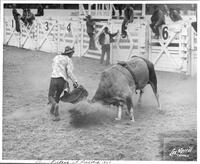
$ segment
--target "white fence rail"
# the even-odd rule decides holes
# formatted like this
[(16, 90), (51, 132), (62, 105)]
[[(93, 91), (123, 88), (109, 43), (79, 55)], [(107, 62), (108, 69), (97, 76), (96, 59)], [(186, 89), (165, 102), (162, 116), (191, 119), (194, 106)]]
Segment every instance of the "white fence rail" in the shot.
[[(136, 55), (142, 56), (151, 60), (155, 65), (156, 70), (176, 72), (184, 72), (190, 75), (195, 75), (197, 71), (197, 35), (194, 31), (189, 23), (185, 22), (171, 23), (163, 26), (160, 31), (161, 37), (158, 39), (154, 39), (153, 35), (148, 23), (145, 19), (136, 19), (133, 23), (128, 25), (127, 33), (129, 37), (122, 39), (119, 34), (111, 47), (111, 63), (115, 63), (119, 60), (129, 60), (131, 56)], [(29, 29), (21, 21), (21, 33), (16, 32), (15, 27), (15, 22), (12, 17), (4, 17), (4, 44), (33, 50), (38, 50), (53, 53), (59, 53), (63, 52), (66, 45), (73, 46), (75, 47), (75, 56), (84, 56), (99, 59), (101, 55), (101, 48), (98, 42), (98, 36), (106, 25), (112, 33), (122, 30), (121, 29), (122, 20), (112, 20), (105, 22), (100, 22), (96, 24), (97, 28), (95, 36), (95, 41), (97, 49), (98, 50), (92, 51), (88, 49), (89, 43), (89, 38), (86, 29), (86, 23), (83, 19), (57, 19), (37, 18)], [(163, 34), (168, 36), (166, 38)]]
[(36, 19), (33, 24), (30, 28), (28, 28), (21, 22), (20, 21), (21, 27), (21, 33), (16, 32), (15, 29), (15, 25), (14, 21), (12, 17), (6, 17), (4, 20), (4, 44), (33, 50), (39, 50), (52, 53), (59, 53), (63, 52), (64, 48), (67, 45), (76, 47), (75, 48), (76, 54), (74, 55), (80, 56), (80, 39), (79, 35), (81, 34), (80, 28), (81, 29), (79, 20), (69, 20), (59, 21), (55, 19)]

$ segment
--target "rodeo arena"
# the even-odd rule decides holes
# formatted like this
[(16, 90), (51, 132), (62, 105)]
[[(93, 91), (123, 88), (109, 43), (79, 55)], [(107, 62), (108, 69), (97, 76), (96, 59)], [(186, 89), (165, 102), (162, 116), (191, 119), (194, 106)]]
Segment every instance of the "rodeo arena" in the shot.
[(87, 3), (74, 1), (70, 3), (66, 1), (46, 4), (42, 2), (35, 3), (3, 1), (3, 69), (2, 120), (2, 161), (21, 162), (25, 160), (40, 163), (44, 162), (61, 164), (80, 163), (101, 163), (106, 164), (135, 161), (197, 161), (197, 15), (198, 3), (168, 3), (130, 2), (117, 1), (117, 3), (96, 1)]

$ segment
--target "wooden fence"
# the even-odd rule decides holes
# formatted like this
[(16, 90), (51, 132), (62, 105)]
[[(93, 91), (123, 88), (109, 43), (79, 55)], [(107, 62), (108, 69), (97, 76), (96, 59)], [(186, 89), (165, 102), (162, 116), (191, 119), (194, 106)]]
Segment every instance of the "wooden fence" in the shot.
[[(160, 39), (155, 39), (147, 21), (144, 19), (136, 19), (133, 23), (128, 25), (127, 32), (128, 36), (122, 39), (120, 35), (116, 36), (114, 42), (111, 47), (111, 63), (114, 64), (119, 60), (129, 60), (131, 56), (136, 55), (142, 56), (150, 60), (154, 63), (156, 70), (175, 72), (183, 72), (189, 75), (195, 75), (197, 71), (197, 35), (192, 28), (189, 22), (185, 22), (181, 21), (164, 25), (160, 30)], [(111, 20), (104, 22), (100, 22), (96, 23), (95, 43), (98, 50), (88, 50), (89, 38), (86, 29), (86, 23), (84, 19), (79, 17), (76, 19), (63, 19), (65, 20), (56, 19), (38, 18), (34, 21), (33, 25), (28, 28), (21, 22), (21, 33), (16, 32), (15, 27), (15, 22), (12, 17), (4, 17), (4, 44), (33, 50), (36, 50), (59, 54), (64, 51), (65, 45), (74, 46), (75, 48), (75, 56), (84, 56), (99, 59), (101, 55), (101, 47), (98, 42), (98, 38), (104, 27), (107, 26), (112, 33), (119, 31), (121, 31), (122, 20)]]

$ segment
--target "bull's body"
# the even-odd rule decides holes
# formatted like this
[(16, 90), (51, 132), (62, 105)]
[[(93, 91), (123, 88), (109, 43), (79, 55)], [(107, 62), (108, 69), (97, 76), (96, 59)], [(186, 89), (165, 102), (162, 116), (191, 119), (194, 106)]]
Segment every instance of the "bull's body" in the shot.
[(100, 82), (97, 90), (93, 98), (93, 101), (97, 101), (101, 102), (105, 104), (111, 104), (115, 105), (119, 107), (118, 118), (119, 119), (121, 119), (121, 108), (125, 103), (127, 106), (127, 108), (131, 118), (134, 122), (133, 109), (133, 103), (132, 96), (135, 92), (136, 90), (140, 90), (140, 96), (139, 101), (140, 101), (142, 94), (142, 90), (147, 84), (151, 84), (152, 87), (158, 101), (157, 88), (157, 81), (153, 65), (149, 60), (143, 59), (139, 57), (133, 57), (130, 61), (117, 64), (106, 70), (102, 73)]

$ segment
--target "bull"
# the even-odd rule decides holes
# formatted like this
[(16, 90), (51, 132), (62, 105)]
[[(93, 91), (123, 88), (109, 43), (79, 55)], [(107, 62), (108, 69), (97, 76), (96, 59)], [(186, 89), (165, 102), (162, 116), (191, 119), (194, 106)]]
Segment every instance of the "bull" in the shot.
[(109, 68), (102, 72), (99, 85), (97, 90), (95, 94), (92, 99), (92, 102), (98, 102), (109, 105), (113, 105), (118, 107), (118, 115), (116, 119), (117, 120), (121, 120), (122, 110), (123, 106), (127, 107), (127, 113), (132, 121), (134, 122), (135, 121), (134, 117), (133, 102), (133, 95), (138, 89), (140, 92), (138, 103), (141, 103), (141, 100), (143, 92), (144, 87), (148, 84), (152, 85), (151, 86), (157, 101), (158, 105), (158, 109), (160, 110), (161, 108), (159, 100), (159, 96), (157, 90), (157, 79), (153, 63), (146, 59), (137, 56), (133, 56), (130, 61), (124, 62), (119, 62), (115, 65)]

